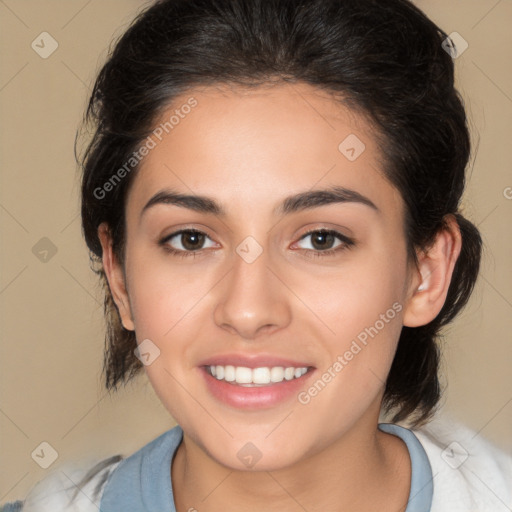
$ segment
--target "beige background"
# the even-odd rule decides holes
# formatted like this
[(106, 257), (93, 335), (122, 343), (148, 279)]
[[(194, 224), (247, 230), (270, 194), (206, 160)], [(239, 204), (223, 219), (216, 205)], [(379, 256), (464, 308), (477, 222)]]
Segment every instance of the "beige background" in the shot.
[[(73, 154), (74, 137), (94, 77), (114, 36), (120, 35), (143, 3), (133, 0), (0, 0), (2, 62), (0, 79), (1, 147), (1, 190), (0, 201), (1, 247), (0, 299), (1, 303), (0, 474), (0, 502), (23, 497), (31, 486), (59, 464), (121, 453), (128, 455), (175, 424), (160, 403), (144, 375), (116, 395), (108, 396), (100, 383), (103, 341), (103, 322), (101, 300), (80, 230), (77, 172)], [(505, 198), (506, 187), (512, 187), (512, 3), (508, 0), (418, 0), (417, 4), (447, 32), (459, 31), (470, 46), (456, 61), (458, 83), (471, 117), (476, 150), (466, 195), (466, 213), (481, 229), (486, 245), (483, 272), (469, 306), (449, 331), (445, 348), (444, 379), (450, 381), (444, 405), (455, 416), (508, 451), (512, 451), (512, 397), (511, 374), (512, 288), (511, 241), (512, 199)], [(59, 458), (48, 470), (41, 469), (30, 455), (44, 440), (58, 452)], [(42, 31), (50, 33), (60, 46), (48, 59), (42, 59), (30, 46)], [(44, 264), (31, 250), (45, 236), (57, 247), (57, 253)]]

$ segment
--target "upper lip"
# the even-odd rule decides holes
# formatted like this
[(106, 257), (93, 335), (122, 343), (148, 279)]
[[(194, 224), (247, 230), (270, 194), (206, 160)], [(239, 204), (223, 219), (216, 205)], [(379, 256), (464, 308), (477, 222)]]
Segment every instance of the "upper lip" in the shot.
[(251, 355), (235, 353), (230, 353), (226, 354), (219, 354), (205, 359), (199, 363), (199, 366), (214, 366), (218, 365), (223, 366), (231, 365), (252, 368), (252, 369), (262, 367), (294, 367), (298, 368), (305, 367), (309, 367), (313, 366), (311, 363), (268, 354), (259, 354)]

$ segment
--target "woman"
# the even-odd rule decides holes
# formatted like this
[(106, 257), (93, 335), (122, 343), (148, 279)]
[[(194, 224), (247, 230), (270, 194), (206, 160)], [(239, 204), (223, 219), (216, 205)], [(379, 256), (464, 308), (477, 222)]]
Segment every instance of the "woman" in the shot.
[[(144, 369), (159, 398), (179, 425), (128, 457), (116, 456), (99, 463), (74, 486), (47, 480), (22, 503), (6, 505), (5, 510), (193, 511), (226, 510), (483, 511), (512, 507), (512, 459), (461, 425), (447, 434), (433, 419), (439, 396), (437, 335), (467, 303), (478, 273), (482, 243), (478, 231), (459, 211), (470, 144), (464, 109), (453, 82), (453, 64), (446, 35), (407, 0), (334, 0), (163, 0), (144, 10), (120, 40), (98, 76), (87, 113), (97, 129), (83, 159), (82, 222), (85, 238), (104, 286), (107, 322), (106, 387), (112, 390)], [(391, 415), (391, 423), (378, 422), (382, 412)]]

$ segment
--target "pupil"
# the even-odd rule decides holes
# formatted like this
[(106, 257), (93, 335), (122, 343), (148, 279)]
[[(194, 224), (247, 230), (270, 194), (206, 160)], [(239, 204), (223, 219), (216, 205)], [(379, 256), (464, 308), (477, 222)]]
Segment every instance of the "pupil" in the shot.
[(330, 243), (332, 243), (334, 239), (334, 235), (330, 233), (324, 232), (318, 232), (317, 234), (313, 236), (313, 245), (316, 245), (318, 241), (320, 242), (319, 247), (321, 249), (325, 249), (326, 247), (326, 241), (328, 246), (330, 241)]
[[(183, 236), (184, 236), (182, 244), (186, 249), (193, 250), (198, 248), (197, 243), (198, 245), (198, 241), (200, 247), (202, 240), (203, 242), (204, 235), (200, 233), (192, 232), (188, 232), (190, 233), (184, 233)], [(189, 240), (191, 240), (191, 244), (188, 243)]]

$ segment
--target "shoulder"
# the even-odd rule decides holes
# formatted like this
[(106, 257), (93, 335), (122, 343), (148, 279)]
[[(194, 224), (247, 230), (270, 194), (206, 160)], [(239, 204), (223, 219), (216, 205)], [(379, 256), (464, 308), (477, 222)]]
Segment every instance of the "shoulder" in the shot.
[(437, 417), (430, 423), (413, 431), (427, 453), (432, 469), (434, 490), (432, 512), (440, 512), (445, 510), (458, 511), (499, 512), (500, 510), (507, 511), (512, 509), (512, 457), (476, 432), (450, 417), (443, 415)]
[(106, 483), (110, 475), (124, 457), (117, 455), (94, 463), (68, 464), (54, 470), (46, 477), (34, 485), (24, 500), (5, 504), (0, 507), (0, 512), (98, 512), (100, 500)]
[[(131, 510), (133, 500), (140, 499), (144, 494), (157, 495), (165, 484), (171, 485), (166, 472), (161, 472), (161, 480), (156, 481), (153, 472), (167, 464), (182, 439), (182, 429), (176, 426), (157, 437), (128, 457), (118, 455), (98, 461), (64, 465), (56, 469), (34, 486), (24, 500), (0, 505), (0, 512), (98, 512), (106, 500), (106, 509), (115, 510)], [(124, 507), (119, 505), (125, 503)]]

